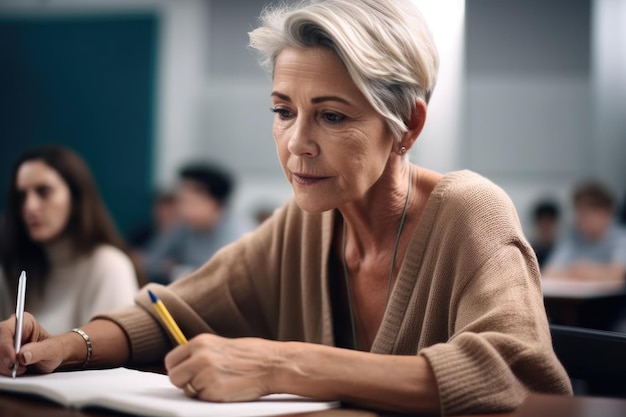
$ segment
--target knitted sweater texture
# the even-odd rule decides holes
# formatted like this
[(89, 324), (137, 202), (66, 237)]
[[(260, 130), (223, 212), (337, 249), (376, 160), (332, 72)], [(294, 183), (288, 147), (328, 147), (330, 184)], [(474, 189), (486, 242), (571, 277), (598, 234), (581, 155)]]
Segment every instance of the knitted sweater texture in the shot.
[[(491, 182), (473, 172), (461, 171), (445, 175), (433, 190), (409, 244), (380, 327), (371, 349), (373, 353), (399, 355), (424, 355), (433, 369), (439, 391), (442, 415), (465, 414), (509, 410), (519, 406), (529, 392), (571, 393), (568, 377), (553, 352), (542, 296), (538, 266), (533, 252), (523, 235), (517, 214), (508, 196)], [(329, 270), (336, 210), (315, 214), (305, 213), (292, 200), (255, 231), (223, 249), (197, 271), (167, 287), (150, 286), (163, 301), (188, 337), (204, 332), (213, 332), (226, 337), (259, 337), (283, 341), (295, 340), (334, 346), (333, 315), (329, 292), (330, 280), (342, 275)], [(133, 362), (140, 363), (159, 361), (172, 346), (172, 342), (156, 318), (145, 289), (137, 297), (135, 306), (103, 316), (120, 324), (129, 337)]]

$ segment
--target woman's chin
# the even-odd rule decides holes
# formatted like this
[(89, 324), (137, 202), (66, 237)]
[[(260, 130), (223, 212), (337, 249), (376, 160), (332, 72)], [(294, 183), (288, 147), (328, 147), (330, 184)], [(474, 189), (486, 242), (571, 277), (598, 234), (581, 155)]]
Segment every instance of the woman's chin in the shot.
[(29, 232), (29, 236), (33, 242), (42, 245), (44, 245), (52, 243), (59, 239), (60, 237), (58, 233), (50, 233), (47, 231), (39, 230), (37, 231), (33, 231)]
[(336, 206), (326, 199), (309, 195), (304, 196), (296, 192), (295, 197), (296, 202), (301, 209), (307, 212), (312, 214), (321, 213), (336, 208)]

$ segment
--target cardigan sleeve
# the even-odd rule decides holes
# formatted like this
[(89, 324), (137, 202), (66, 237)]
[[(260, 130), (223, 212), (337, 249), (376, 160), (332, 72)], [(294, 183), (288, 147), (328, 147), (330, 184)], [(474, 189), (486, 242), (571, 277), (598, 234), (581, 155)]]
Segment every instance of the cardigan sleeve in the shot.
[(456, 237), (445, 252), (449, 263), (456, 264), (455, 273), (448, 279), (446, 304), (448, 341), (427, 346), (419, 352), (427, 358), (433, 370), (439, 390), (443, 415), (483, 413), (511, 410), (519, 406), (530, 391), (561, 394), (572, 393), (569, 379), (553, 351), (541, 290), (539, 270), (532, 250), (524, 238), (511, 202), (498, 190), (482, 187), (475, 202), (466, 193), (463, 201), (464, 213), (448, 225), (453, 228)]
[(278, 276), (277, 267), (280, 263), (280, 243), (286, 208), (279, 211), (254, 232), (248, 234), (217, 252), (210, 260), (197, 270), (167, 286), (151, 284), (141, 290), (135, 300), (135, 305), (97, 318), (112, 320), (122, 328), (128, 337), (131, 351), (131, 361), (136, 364), (157, 362), (174, 346), (173, 341), (161, 325), (151, 304), (147, 290), (151, 289), (164, 303), (189, 340), (200, 333), (211, 332), (227, 337), (257, 337), (276, 338)]
[(439, 389), (444, 415), (494, 411), (513, 409), (519, 405), (530, 391), (560, 393), (571, 392), (567, 376), (553, 353), (538, 284), (525, 276), (524, 261), (519, 250), (513, 246), (504, 248), (490, 259), (465, 286), (454, 302), (453, 334), (447, 343), (437, 344), (424, 349), (420, 353), (427, 357), (434, 371)]

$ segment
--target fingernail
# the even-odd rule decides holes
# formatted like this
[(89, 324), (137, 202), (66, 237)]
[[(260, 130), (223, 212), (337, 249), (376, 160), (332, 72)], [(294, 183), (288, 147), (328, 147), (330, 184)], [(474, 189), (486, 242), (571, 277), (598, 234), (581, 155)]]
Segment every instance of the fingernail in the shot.
[(30, 364), (30, 363), (32, 359), (32, 353), (28, 351), (23, 353), (24, 363), (26, 365)]
[(9, 358), (5, 357), (2, 360), (3, 363), (6, 368), (11, 368), (13, 364), (12, 365), (12, 361)]

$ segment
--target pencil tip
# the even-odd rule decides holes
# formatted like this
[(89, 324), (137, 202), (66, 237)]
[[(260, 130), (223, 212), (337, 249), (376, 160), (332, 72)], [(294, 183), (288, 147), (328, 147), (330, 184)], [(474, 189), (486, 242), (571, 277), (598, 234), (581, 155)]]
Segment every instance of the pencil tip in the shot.
[(154, 293), (149, 289), (148, 288), (148, 292), (152, 302), (154, 303), (158, 302), (158, 299)]

